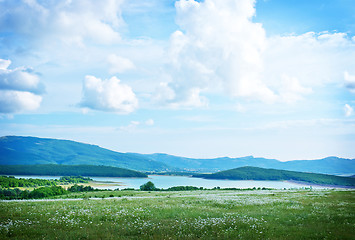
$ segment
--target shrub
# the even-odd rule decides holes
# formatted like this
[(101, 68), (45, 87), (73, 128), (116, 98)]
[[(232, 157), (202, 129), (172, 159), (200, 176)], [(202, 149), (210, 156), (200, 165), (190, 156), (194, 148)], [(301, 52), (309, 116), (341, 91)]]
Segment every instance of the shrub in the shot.
[(148, 181), (148, 182), (140, 186), (140, 190), (143, 191), (155, 191), (159, 190), (155, 187), (154, 183), (153, 183), (150, 181)]

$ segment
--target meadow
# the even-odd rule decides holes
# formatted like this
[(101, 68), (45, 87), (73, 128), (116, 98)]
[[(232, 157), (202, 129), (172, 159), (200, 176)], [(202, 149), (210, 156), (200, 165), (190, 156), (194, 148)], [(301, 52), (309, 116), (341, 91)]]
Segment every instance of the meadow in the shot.
[(205, 190), (170, 192), (124, 191), (112, 191), (77, 193), (53, 197), (53, 199), (0, 201), (0, 239), (355, 239), (355, 190), (327, 190), (266, 190), (244, 191), (220, 190)]

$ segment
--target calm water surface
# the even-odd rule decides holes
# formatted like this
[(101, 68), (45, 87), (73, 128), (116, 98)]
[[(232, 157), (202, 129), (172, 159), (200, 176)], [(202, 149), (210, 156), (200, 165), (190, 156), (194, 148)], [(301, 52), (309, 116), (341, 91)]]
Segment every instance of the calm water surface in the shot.
[[(288, 188), (299, 188), (308, 187), (311, 185), (303, 184), (298, 184), (289, 182), (279, 181), (264, 181), (242, 180), (214, 180), (188, 177), (184, 176), (167, 176), (149, 175), (149, 178), (128, 178), (106, 177), (89, 177), (96, 181), (105, 182), (111, 182), (106, 185), (101, 187), (96, 187), (102, 189), (111, 189), (113, 190), (119, 188), (119, 189), (130, 188), (139, 189), (140, 186), (148, 181), (152, 181), (157, 188), (167, 188), (175, 186), (191, 186), (207, 188), (221, 187), (222, 188), (245, 188), (262, 187), (279, 189)], [(59, 179), (59, 177), (53, 176), (14, 176), (17, 178), (29, 178), (52, 179)], [(326, 188), (324, 187), (313, 187), (314, 188)]]

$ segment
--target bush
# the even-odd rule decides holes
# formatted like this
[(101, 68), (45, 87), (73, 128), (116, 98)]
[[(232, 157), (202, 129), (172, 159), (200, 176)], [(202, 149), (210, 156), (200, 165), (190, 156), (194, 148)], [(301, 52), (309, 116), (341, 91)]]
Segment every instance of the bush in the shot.
[(95, 191), (95, 189), (94, 188), (90, 186), (86, 186), (80, 185), (74, 184), (76, 185), (71, 186), (73, 187), (68, 188), (68, 191), (73, 192), (80, 192)]
[(59, 186), (54, 186), (50, 187), (43, 187), (36, 189), (35, 189), (31, 192), (29, 192), (28, 197), (29, 198), (43, 198), (52, 196), (61, 195), (67, 192), (66, 190)]
[(156, 188), (154, 184), (155, 183), (153, 183), (150, 181), (140, 186), (140, 190), (143, 191), (155, 191), (160, 190)]

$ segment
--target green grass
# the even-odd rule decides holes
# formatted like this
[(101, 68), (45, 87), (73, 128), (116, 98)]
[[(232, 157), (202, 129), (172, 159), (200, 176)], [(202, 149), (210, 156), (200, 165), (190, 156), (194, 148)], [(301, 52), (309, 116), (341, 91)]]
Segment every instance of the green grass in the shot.
[(20, 201), (0, 202), (0, 239), (174, 239), (354, 239), (355, 233), (355, 191), (346, 190), (319, 190), (315, 191), (297, 190), (274, 190), (270, 191), (209, 191), (163, 192), (115, 191), (73, 194), (66, 196), (74, 200), (60, 199), (56, 201)]

